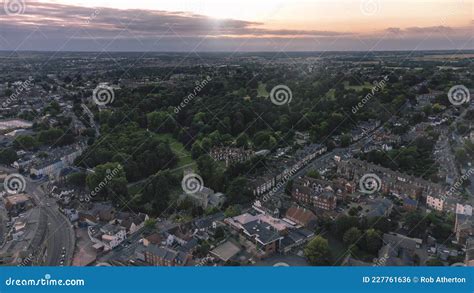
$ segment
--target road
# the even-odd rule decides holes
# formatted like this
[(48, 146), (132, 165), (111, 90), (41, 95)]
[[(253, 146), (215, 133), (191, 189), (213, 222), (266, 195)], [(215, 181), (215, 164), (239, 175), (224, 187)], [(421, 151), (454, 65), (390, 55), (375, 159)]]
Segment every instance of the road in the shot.
[(27, 183), (25, 192), (32, 196), (37, 205), (41, 206), (46, 213), (48, 220), (48, 234), (46, 238), (47, 244), (47, 255), (45, 265), (48, 266), (70, 265), (72, 259), (75, 243), (74, 229), (66, 216), (61, 213), (55, 199), (48, 197), (47, 192), (44, 191), (41, 182), (34, 181), (26, 178)]
[[(48, 218), (48, 235), (46, 236), (47, 246), (47, 254), (46, 261), (44, 265), (49, 266), (70, 265), (72, 259), (75, 243), (74, 229), (66, 216), (59, 211), (59, 207), (54, 198), (49, 197), (43, 187), (47, 185), (44, 180), (37, 181), (24, 176), (26, 185), (25, 186), (25, 192), (31, 196), (36, 205), (40, 206), (46, 214)], [(19, 172), (17, 170), (6, 166), (0, 166), (0, 171), (10, 174)]]

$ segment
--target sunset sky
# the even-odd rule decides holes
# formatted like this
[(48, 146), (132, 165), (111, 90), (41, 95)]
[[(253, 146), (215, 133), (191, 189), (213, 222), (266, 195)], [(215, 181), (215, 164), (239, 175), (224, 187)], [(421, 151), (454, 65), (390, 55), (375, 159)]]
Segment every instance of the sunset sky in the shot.
[(238, 0), (116, 0), (112, 1), (96, 0), (66, 0), (56, 1), (0, 0), (0, 50), (127, 51), (298, 51), (399, 50), (454, 49), (474, 49), (473, 28), (474, 0)]

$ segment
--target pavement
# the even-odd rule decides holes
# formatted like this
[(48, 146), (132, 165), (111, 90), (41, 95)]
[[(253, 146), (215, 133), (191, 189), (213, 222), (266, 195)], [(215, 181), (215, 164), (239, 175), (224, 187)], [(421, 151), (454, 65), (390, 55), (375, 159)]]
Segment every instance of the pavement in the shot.
[(97, 253), (96, 249), (93, 246), (94, 243), (91, 241), (88, 235), (87, 228), (77, 228), (76, 231), (76, 247), (72, 263), (73, 266), (86, 266), (96, 261)]

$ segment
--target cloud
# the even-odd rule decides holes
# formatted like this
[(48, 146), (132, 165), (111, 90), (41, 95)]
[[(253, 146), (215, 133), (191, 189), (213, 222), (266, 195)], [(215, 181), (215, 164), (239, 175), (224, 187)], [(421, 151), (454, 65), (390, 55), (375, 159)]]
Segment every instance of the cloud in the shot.
[[(245, 51), (299, 50), (303, 51), (322, 50), (370, 50), (374, 47), (379, 50), (425, 48), (418, 43), (426, 33), (434, 35), (424, 43), (431, 49), (472, 48), (472, 42), (466, 47), (466, 42), (472, 35), (472, 23), (466, 27), (458, 28), (443, 26), (399, 28), (394, 27), (368, 34), (320, 30), (270, 29), (266, 27), (265, 23), (232, 19), (218, 19), (193, 13), (132, 9), (124, 10), (112, 8), (90, 8), (77, 6), (27, 1), (24, 13), (7, 15), (5, 9), (0, 9), (0, 50), (29, 50), (116, 51), (233, 51), (237, 49)], [(444, 35), (449, 35), (453, 42), (447, 45)], [(400, 41), (400, 35), (404, 40)]]
[(396, 27), (391, 27), (384, 30), (384, 31), (390, 34), (407, 35), (414, 35), (412, 36), (420, 35), (435, 34), (452, 36), (461, 35), (472, 34), (473, 26), (472, 22), (466, 26), (458, 27), (452, 27), (441, 25), (437, 26), (421, 27), (409, 27), (404, 29)]
[(218, 37), (223, 36), (232, 37), (249, 36), (268, 37), (303, 36), (333, 36), (345, 34), (340, 32), (309, 30), (300, 31), (294, 30), (277, 30), (265, 29), (262, 23), (230, 19), (218, 20), (210, 17), (182, 12), (155, 11), (134, 9), (130, 10), (123, 10), (111, 8), (90, 8), (60, 4), (31, 2), (27, 4), (24, 14), (14, 15), (5, 15), (6, 19), (5, 26), (10, 28), (21, 29), (38, 28), (42, 31), (48, 32), (55, 31), (62, 31), (74, 29), (81, 29), (98, 38), (115, 36), (123, 30), (141, 36), (171, 36), (184, 37), (207, 36)]

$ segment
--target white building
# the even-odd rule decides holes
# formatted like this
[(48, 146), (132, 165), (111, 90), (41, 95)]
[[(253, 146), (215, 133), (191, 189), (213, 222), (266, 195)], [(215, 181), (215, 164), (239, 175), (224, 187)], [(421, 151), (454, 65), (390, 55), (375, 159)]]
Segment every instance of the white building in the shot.
[(92, 226), (88, 227), (88, 234), (92, 242), (94, 242), (93, 248), (97, 249), (102, 249), (105, 251), (111, 250), (119, 245), (126, 239), (126, 229), (117, 225), (105, 224), (106, 225)]
[(456, 205), (456, 214), (466, 215), (468, 216), (472, 216), (472, 209), (473, 209), (471, 205), (465, 204), (467, 205), (463, 205), (458, 203)]
[(63, 168), (73, 165), (75, 159), (81, 155), (83, 151), (83, 147), (80, 145), (76, 145), (78, 146), (70, 147), (70, 146), (58, 149), (55, 149), (49, 152), (49, 156), (47, 159), (34, 163), (30, 169), (30, 174), (37, 176), (50, 176), (54, 177), (58, 175)]

